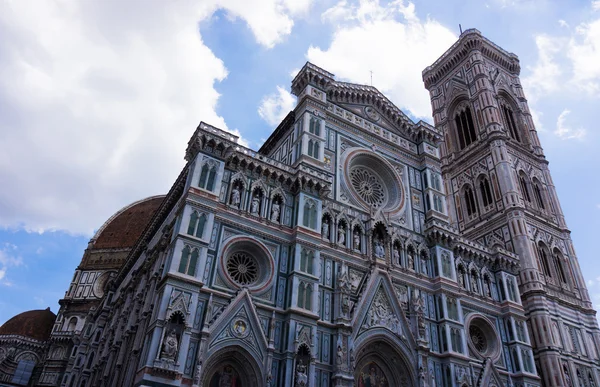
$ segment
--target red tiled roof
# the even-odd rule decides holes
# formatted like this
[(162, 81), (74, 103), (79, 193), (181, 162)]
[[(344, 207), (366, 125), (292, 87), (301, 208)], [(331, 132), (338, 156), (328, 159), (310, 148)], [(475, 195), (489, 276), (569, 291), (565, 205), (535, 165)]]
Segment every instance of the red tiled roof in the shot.
[(19, 335), (42, 341), (48, 340), (51, 332), (56, 316), (48, 307), (46, 310), (33, 310), (24, 312), (13, 317), (3, 324), (0, 328), (0, 336), (5, 335)]
[(139, 238), (165, 197), (164, 195), (149, 198), (142, 200), (122, 209), (118, 212), (110, 219), (103, 226), (95, 237), (95, 241), (92, 248), (97, 249), (122, 248), (129, 248), (133, 247), (138, 238)]

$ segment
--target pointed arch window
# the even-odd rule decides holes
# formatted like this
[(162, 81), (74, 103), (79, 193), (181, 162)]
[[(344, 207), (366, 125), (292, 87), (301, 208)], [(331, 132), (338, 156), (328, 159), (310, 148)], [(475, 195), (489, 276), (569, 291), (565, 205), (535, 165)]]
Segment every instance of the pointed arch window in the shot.
[(217, 168), (216, 163), (210, 161), (204, 163), (201, 169), (200, 179), (198, 184), (200, 188), (205, 189), (209, 191), (213, 191), (214, 190)]
[(524, 198), (527, 202), (531, 203), (531, 199), (527, 184), (527, 181), (525, 176), (523, 172), (522, 171), (519, 175), (519, 182), (521, 190), (522, 193)]
[(511, 137), (512, 138), (519, 142), (521, 142), (521, 141), (516, 123), (512, 109), (503, 104), (502, 108), (504, 115), (505, 120), (509, 133)]
[(470, 108), (468, 106), (455, 115), (455, 123), (459, 145), (461, 150), (473, 143), (477, 138), (473, 120)]
[(318, 140), (309, 139), (307, 152), (309, 156), (315, 158), (315, 159), (319, 159), (320, 144)]
[(556, 250), (554, 252), (554, 262), (559, 279), (562, 283), (567, 283), (567, 279), (563, 268), (562, 262), (564, 261), (560, 258), (562, 258), (562, 254)]
[(483, 206), (486, 207), (490, 206), (493, 202), (492, 194), (491, 192), (491, 188), (488, 180), (485, 176), (480, 179), (480, 189), (482, 198)]
[(538, 252), (541, 263), (543, 274), (549, 277), (553, 277), (552, 276), (548, 259), (548, 255), (545, 248), (541, 243), (538, 247)]
[(539, 208), (543, 210), (545, 209), (545, 207), (543, 199), (541, 192), (540, 184), (538, 182), (534, 182), (533, 188), (534, 194), (535, 200), (536, 198), (536, 203)]
[(202, 238), (203, 236), (205, 227), (207, 220), (206, 214), (198, 215), (197, 211), (193, 211), (190, 216), (190, 220), (187, 232), (188, 235), (197, 236), (195, 237)]
[(300, 271), (310, 274), (313, 274), (313, 272), (314, 252), (306, 249), (302, 248), (301, 252), (300, 265)]
[(474, 216), (477, 212), (477, 205), (475, 197), (473, 191), (470, 186), (466, 186), (464, 190), (464, 197), (466, 206), (467, 214), (470, 217)]
[(322, 121), (315, 117), (313, 117), (311, 116), (309, 123), (309, 132), (317, 136), (320, 136), (321, 122)]
[(298, 302), (297, 304), (300, 308), (308, 310), (312, 310), (312, 287), (309, 283), (301, 282), (299, 286), (298, 293)]
[(303, 211), (303, 226), (308, 228), (317, 229), (317, 207), (314, 201), (309, 199), (305, 201)]
[(178, 272), (189, 275), (194, 276), (195, 274), (199, 253), (197, 248), (192, 250), (189, 246), (185, 246), (182, 252), (181, 258), (178, 270)]

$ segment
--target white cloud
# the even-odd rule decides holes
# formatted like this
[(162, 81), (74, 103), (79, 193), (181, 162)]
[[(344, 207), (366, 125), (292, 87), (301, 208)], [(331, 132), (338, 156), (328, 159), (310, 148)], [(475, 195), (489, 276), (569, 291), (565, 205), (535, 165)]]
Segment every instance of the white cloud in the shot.
[(277, 92), (271, 94), (263, 98), (257, 112), (265, 121), (271, 125), (278, 125), (294, 107), (296, 102), (296, 98), (281, 86), (277, 86)]
[(343, 0), (323, 13), (322, 20), (337, 26), (329, 48), (325, 49), (311, 46), (307, 53), (308, 60), (337, 75), (337, 79), (345, 79), (355, 83), (370, 84), (370, 71), (373, 71), (373, 85), (386, 95), (402, 109), (407, 109), (416, 117), (431, 118), (430, 100), (422, 82), (422, 70), (433, 63), (457, 38), (451, 31), (433, 19), (420, 20), (416, 15), (413, 3), (406, 5), (399, 0), (382, 6), (377, 0), (363, 0), (357, 5), (350, 5)]
[(270, 48), (288, 35), (293, 25), (293, 17), (307, 11), (311, 1), (300, 4), (285, 0), (252, 1), (230, 0), (208, 0), (198, 5), (189, 1), (157, 2), (150, 4), (142, 1), (112, 2), (84, 2), (72, 1), (50, 2), (0, 1), (0, 178), (3, 188), (0, 192), (0, 227), (21, 228), (31, 231), (60, 229), (75, 233), (89, 234), (120, 207), (143, 197), (166, 192), (183, 166), (183, 157), (188, 139), (201, 119), (227, 130), (226, 122), (215, 111), (219, 95), (213, 86), (227, 76), (225, 65), (203, 42), (198, 30), (198, 24), (208, 20), (217, 9), (224, 9), (232, 17), (242, 17), (260, 44)]
[(531, 72), (529, 76), (523, 78), (523, 84), (528, 93), (530, 100), (536, 100), (539, 96), (559, 90), (559, 86), (561, 85), (560, 78), (563, 74), (563, 70), (555, 58), (561, 51), (565, 43), (565, 39), (560, 39), (546, 35), (538, 35), (535, 40), (538, 51), (538, 61), (534, 67), (527, 67)]
[(600, 69), (598, 65), (600, 61), (600, 19), (589, 23), (580, 24), (576, 29), (576, 34), (570, 39), (567, 55), (571, 62), (573, 67), (573, 80), (579, 88), (593, 94), (597, 95), (600, 90)]
[(586, 130), (582, 128), (573, 129), (572, 127), (567, 126), (566, 122), (566, 116), (572, 112), (568, 109), (564, 109), (558, 117), (557, 122), (557, 129), (553, 132), (562, 139), (582, 139), (586, 134)]
[(16, 254), (17, 248), (16, 246), (8, 243), (5, 243), (3, 247), (0, 250), (0, 285), (7, 286), (12, 286), (12, 282), (7, 279), (6, 275), (9, 269), (9, 268), (16, 267), (23, 265), (23, 260), (20, 255)]
[(562, 19), (558, 20), (558, 22), (560, 27), (564, 27), (568, 28), (569, 26), (569, 25), (565, 20)]
[(600, 10), (600, 0), (593, 0), (591, 3), (592, 8), (595, 12), (596, 11)]

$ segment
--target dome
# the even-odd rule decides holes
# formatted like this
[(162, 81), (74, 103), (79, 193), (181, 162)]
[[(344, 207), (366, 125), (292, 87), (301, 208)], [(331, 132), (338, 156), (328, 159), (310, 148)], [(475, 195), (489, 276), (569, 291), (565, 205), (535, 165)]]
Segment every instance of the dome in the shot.
[(96, 233), (92, 240), (92, 248), (96, 249), (131, 248), (137, 241), (159, 207), (165, 197), (164, 195), (159, 195), (140, 200), (124, 207), (108, 219), (100, 229)]
[(0, 336), (5, 335), (19, 335), (41, 341), (47, 340), (50, 336), (56, 316), (49, 308), (42, 310), (33, 310), (24, 312), (13, 317), (3, 324), (0, 328)]

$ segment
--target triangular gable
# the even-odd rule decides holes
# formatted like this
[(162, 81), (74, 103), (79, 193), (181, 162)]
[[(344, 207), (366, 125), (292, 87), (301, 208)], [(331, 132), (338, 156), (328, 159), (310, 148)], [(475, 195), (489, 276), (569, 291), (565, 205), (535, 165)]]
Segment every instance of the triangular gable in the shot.
[(335, 102), (338, 106), (349, 111), (358, 116), (367, 123), (367, 127), (371, 127), (372, 124), (385, 129), (398, 136), (406, 139), (412, 142), (411, 136), (405, 129), (396, 125), (387, 118), (375, 104), (368, 104), (370, 103), (362, 104)]
[(357, 338), (367, 331), (378, 328), (383, 328), (400, 339), (411, 348), (416, 348), (416, 343), (407, 320), (390, 279), (386, 272), (377, 269), (370, 278), (365, 291), (363, 300), (354, 314), (352, 323), (353, 329)]
[(266, 356), (267, 345), (267, 340), (263, 332), (260, 321), (257, 314), (248, 291), (244, 288), (231, 302), (223, 312), (209, 328), (209, 340), (207, 358), (211, 354), (224, 346), (235, 345), (235, 344), (242, 345), (255, 353), (259, 357)]
[(476, 384), (477, 387), (481, 386), (482, 387), (500, 387), (504, 385), (496, 368), (495, 368), (491, 359), (487, 358), (485, 361), (484, 367), (480, 375)]

